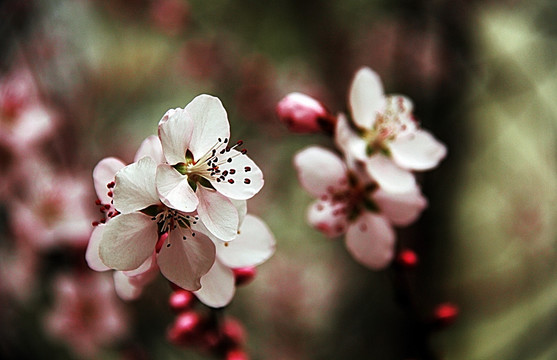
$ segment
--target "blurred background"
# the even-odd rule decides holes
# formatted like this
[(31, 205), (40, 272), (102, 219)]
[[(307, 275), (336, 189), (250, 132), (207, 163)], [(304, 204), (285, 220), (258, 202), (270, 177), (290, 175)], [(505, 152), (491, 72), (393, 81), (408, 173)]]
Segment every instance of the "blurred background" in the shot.
[[(183, 107), (201, 92), (220, 97), (231, 120), (232, 141), (244, 140), (251, 157), (265, 173), (266, 187), (248, 203), (249, 211), (265, 219), (277, 238), (277, 254), (259, 268), (255, 281), (239, 289), (227, 311), (244, 323), (248, 336), (247, 349), (252, 359), (557, 359), (557, 212), (556, 208), (557, 2), (550, 0), (450, 0), (236, 1), (168, 0), (2, 0), (0, 12), (0, 359), (205, 359), (209, 356), (168, 344), (164, 333), (174, 317), (167, 304), (171, 289), (162, 277), (145, 289), (142, 299), (124, 303), (113, 294), (111, 274), (89, 271), (83, 257), (94, 219), (99, 218), (91, 172), (98, 160), (111, 155), (130, 163), (142, 139), (156, 133), (157, 123), (168, 108)], [(393, 268), (375, 273), (353, 262), (340, 239), (331, 241), (305, 224), (305, 210), (311, 199), (299, 186), (291, 159), (295, 152), (311, 144), (333, 145), (328, 136), (291, 134), (275, 115), (275, 104), (290, 91), (303, 92), (320, 100), (334, 112), (346, 111), (346, 95), (353, 73), (362, 66), (369, 66), (381, 75), (387, 93), (405, 94), (414, 100), (416, 115), (422, 125), (448, 146), (449, 155), (436, 170), (420, 174), (419, 180), (430, 205), (416, 224), (398, 231), (398, 243), (416, 250), (420, 266), (405, 275), (412, 306), (399, 298)], [(442, 329), (426, 327), (439, 303), (455, 303), (460, 311), (456, 323)], [(85, 302), (69, 301), (82, 293), (94, 294)]]

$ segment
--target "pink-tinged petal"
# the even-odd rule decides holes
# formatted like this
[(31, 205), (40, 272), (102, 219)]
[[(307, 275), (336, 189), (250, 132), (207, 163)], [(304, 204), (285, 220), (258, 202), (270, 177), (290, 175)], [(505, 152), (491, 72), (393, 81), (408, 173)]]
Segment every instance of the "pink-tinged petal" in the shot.
[(154, 135), (149, 136), (142, 142), (135, 155), (134, 162), (138, 161), (142, 158), (146, 156), (150, 157), (154, 160), (156, 164), (160, 164), (165, 162), (165, 158), (163, 152), (161, 143), (159, 138)]
[(376, 154), (366, 160), (365, 163), (366, 169), (369, 175), (379, 184), (381, 188), (388, 192), (395, 193), (403, 193), (413, 191), (416, 187), (416, 182), (413, 174), (409, 171), (399, 167), (389, 158), (381, 154)]
[(103, 236), (105, 225), (100, 225), (95, 227), (91, 235), (87, 248), (85, 257), (89, 267), (96, 271), (105, 271), (111, 269), (105, 265), (100, 258), (99, 253), (99, 246)]
[(239, 226), (239, 217), (237, 209), (231, 201), (225, 196), (214, 190), (205, 188), (199, 185), (196, 192), (199, 199), (198, 212), (199, 217), (209, 231), (218, 238), (224, 241), (232, 240), (236, 237)]
[(273, 254), (275, 250), (275, 240), (272, 233), (264, 221), (255, 216), (248, 214), (240, 229), (238, 236), (232, 242), (221, 242), (216, 244), (217, 258), (224, 264), (229, 267), (234, 268), (246, 267), (259, 265), (269, 259)]
[(130, 278), (120, 271), (115, 271), (113, 275), (114, 279), (114, 284), (116, 293), (122, 300), (129, 301), (137, 299), (141, 295), (143, 288), (139, 286), (134, 285), (130, 280)]
[(329, 237), (336, 237), (346, 232), (347, 224), (346, 204), (341, 202), (334, 203), (327, 201), (318, 200), (310, 205), (307, 215), (308, 223), (313, 227)]
[(186, 212), (192, 212), (197, 208), (199, 200), (188, 182), (188, 177), (181, 174), (169, 165), (162, 164), (158, 166), (156, 173), (156, 185), (159, 197), (162, 202), (169, 207), (178, 210)]
[(153, 254), (149, 257), (137, 268), (132, 270), (122, 272), (128, 277), (136, 277), (144, 274), (157, 268), (156, 259), (156, 254), (154, 251)]
[(95, 167), (93, 171), (93, 175), (94, 185), (97, 196), (103, 204), (110, 204), (112, 198), (107, 195), (109, 189), (106, 187), (109, 183), (114, 181), (116, 173), (126, 165), (123, 162), (113, 157), (109, 157), (101, 160)]
[(263, 186), (264, 182), (262, 172), (258, 166), (246, 155), (235, 150), (231, 150), (224, 155), (222, 159), (232, 159), (219, 166), (220, 171), (227, 174), (224, 181), (210, 180), (213, 187), (222, 194), (232, 199), (239, 200), (245, 200), (249, 199), (259, 192)]
[(193, 121), (193, 133), (189, 144), (189, 148), (193, 155), (194, 160), (198, 160), (211, 150), (212, 147), (219, 143), (220, 138), (223, 145), (225, 139), (229, 140), (230, 132), (229, 124), (226, 111), (218, 98), (210, 95), (202, 94), (193, 99), (185, 108), (184, 111)]
[(196, 237), (186, 233), (186, 238), (184, 241), (182, 232), (174, 229), (166, 239), (163, 244), (157, 258), (158, 265), (163, 275), (172, 282), (182, 288), (191, 291), (195, 291), (200, 289), (201, 285), (200, 278), (209, 271), (215, 261), (215, 247), (213, 242), (202, 233), (196, 233)]
[(389, 223), (384, 217), (367, 212), (364, 212), (357, 220), (349, 226), (346, 235), (346, 245), (348, 250), (356, 261), (372, 269), (381, 269), (388, 265), (394, 255), (394, 248), (395, 234)]
[(151, 220), (150, 217), (140, 213), (133, 213), (119, 215), (110, 220), (106, 225), (104, 231), (99, 247), (100, 258), (105, 265), (116, 270), (130, 270), (137, 269), (153, 253), (157, 240), (157, 223)]
[(342, 114), (340, 114), (335, 128), (335, 142), (338, 147), (344, 154), (349, 164), (354, 160), (359, 160), (364, 161), (367, 157), (366, 150), (367, 144), (351, 127), (346, 117)]
[(349, 104), (354, 122), (358, 126), (367, 129), (371, 128), (375, 121), (377, 112), (384, 106), (384, 90), (379, 76), (369, 68), (366, 67), (359, 70), (353, 79), (349, 93)]
[(213, 308), (220, 308), (229, 304), (233, 297), (235, 292), (235, 280), (234, 275), (231, 269), (222, 264), (217, 259), (207, 274), (204, 275), (201, 279), (201, 289), (194, 292), (198, 299), (206, 305)]
[(116, 174), (114, 192), (114, 207), (119, 211), (124, 214), (130, 213), (144, 209), (160, 202), (155, 185), (155, 180), (157, 165), (153, 159), (149, 157), (144, 157), (138, 161), (127, 166), (122, 169)]
[(419, 130), (415, 132), (402, 137), (397, 137), (389, 146), (393, 159), (399, 166), (409, 169), (416, 170), (427, 170), (436, 167), (441, 160), (445, 157), (447, 151), (445, 146), (434, 138), (429, 132), (423, 130)]
[(379, 188), (373, 195), (373, 199), (378, 206), (382, 214), (387, 217), (392, 224), (400, 226), (408, 225), (415, 221), (427, 205), (427, 200), (422, 195), (417, 187), (414, 191), (398, 194), (389, 193)]
[(294, 164), (297, 170), (298, 178), (301, 184), (305, 190), (315, 197), (319, 197), (326, 194), (329, 194), (336, 190), (342, 190), (348, 188), (347, 170), (345, 165), (339, 156), (330, 151), (320, 147), (312, 146), (297, 153), (294, 157)]
[(178, 163), (185, 162), (186, 158), (186, 149), (188, 149), (192, 137), (194, 125), (194, 119), (183, 109), (178, 108), (174, 109), (168, 110), (160, 121), (158, 128), (158, 133), (166, 160), (169, 164), (174, 165)]

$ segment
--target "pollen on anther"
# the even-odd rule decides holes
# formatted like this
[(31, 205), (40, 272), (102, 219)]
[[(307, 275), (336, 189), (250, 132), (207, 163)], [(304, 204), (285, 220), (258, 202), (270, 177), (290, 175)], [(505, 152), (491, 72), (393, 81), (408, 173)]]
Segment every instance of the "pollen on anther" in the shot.
[(247, 166), (245, 168), (244, 166), (244, 171), (247, 172), (251, 171), (251, 167)]
[(233, 162), (232, 161), (232, 158), (228, 158), (227, 161), (229, 163)]
[(167, 248), (171, 246), (171, 244), (169, 242), (166, 246)]
[(234, 180), (232, 179), (228, 179), (228, 182), (231, 184), (235, 183), (234, 182)]
[(113, 197), (113, 193), (114, 192), (110, 191), (108, 192), (107, 193), (108, 198), (109, 197)]
[(243, 149), (242, 148), (241, 153), (245, 155), (246, 153), (247, 155), (247, 149)]
[(251, 182), (251, 180), (247, 178), (245, 179), (244, 180), (245, 185), (246, 184), (250, 184)]
[(95, 227), (99, 225), (99, 222), (97, 221), (93, 221), (92, 223), (92, 227), (93, 226)]
[(236, 170), (234, 169), (230, 169), (230, 174), (233, 174), (231, 175), (235, 174)]
[(102, 204), (101, 200), (99, 199), (98, 198), (95, 202), (96, 205), (99, 206)]

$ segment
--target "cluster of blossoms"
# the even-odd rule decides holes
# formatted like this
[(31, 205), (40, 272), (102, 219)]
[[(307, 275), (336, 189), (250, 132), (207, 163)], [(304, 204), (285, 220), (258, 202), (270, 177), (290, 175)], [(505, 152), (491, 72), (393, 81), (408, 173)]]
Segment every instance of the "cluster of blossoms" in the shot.
[(277, 113), (292, 131), (309, 132), (321, 130), (334, 119), (334, 140), (341, 155), (321, 147), (312, 146), (299, 152), (294, 159), (300, 182), (309, 193), (317, 198), (308, 210), (308, 220), (311, 225), (328, 236), (333, 237), (345, 235), (347, 249), (358, 262), (372, 269), (385, 268), (394, 257), (395, 233), (392, 226), (405, 226), (415, 221), (427, 204), (416, 182), (413, 172), (433, 169), (446, 156), (446, 148), (428, 132), (420, 128), (413, 116), (411, 101), (404, 96), (386, 95), (378, 75), (368, 68), (362, 68), (355, 75), (349, 93), (350, 118), (341, 113), (334, 118), (321, 103), (303, 94), (294, 93), (287, 96), (277, 105)]
[(113, 269), (117, 292), (124, 299), (136, 298), (144, 287), (159, 270), (170, 282), (183, 289), (193, 292), (205, 304), (214, 308), (223, 307), (231, 301), (235, 292), (234, 269), (256, 266), (267, 260), (274, 253), (275, 239), (265, 223), (257, 217), (247, 213), (246, 201), (259, 192), (263, 185), (263, 175), (260, 169), (247, 155), (241, 141), (231, 145), (229, 125), (226, 112), (219, 99), (208, 95), (199, 95), (184, 108), (171, 109), (165, 113), (158, 125), (158, 136), (149, 136), (141, 145), (132, 164), (127, 165), (115, 158), (104, 158), (94, 169), (93, 176), (102, 218), (97, 222), (89, 243), (86, 258), (90, 267), (98, 271)]
[[(0, 269), (0, 294), (16, 301), (2, 303), (6, 306), (32, 306), (36, 300), (39, 284), (47, 284), (54, 302), (44, 314), (43, 323), (45, 331), (52, 339), (65, 343), (74, 353), (83, 357), (95, 357), (100, 348), (122, 338), (128, 332), (124, 313), (115, 298), (113, 285), (105, 276), (89, 272), (83, 265), (83, 257), (91, 231), (90, 221), (91, 213), (88, 206), (89, 192), (85, 172), (82, 177), (76, 170), (63, 165), (53, 152), (57, 147), (57, 130), (65, 126), (63, 118), (47, 101), (31, 71), (23, 66), (11, 70), (0, 78), (0, 149), (2, 169), (0, 176), (0, 202), (5, 213), (7, 226), (0, 250), (2, 265)], [(52, 279), (41, 269), (57, 268), (57, 276)], [(52, 258), (64, 259), (66, 264), (48, 264)]]

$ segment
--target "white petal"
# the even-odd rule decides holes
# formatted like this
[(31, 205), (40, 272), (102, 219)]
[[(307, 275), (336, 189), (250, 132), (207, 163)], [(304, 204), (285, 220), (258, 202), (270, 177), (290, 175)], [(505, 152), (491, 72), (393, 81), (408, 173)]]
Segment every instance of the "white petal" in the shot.
[(86, 252), (85, 257), (88, 264), (90, 268), (96, 271), (105, 271), (111, 269), (105, 265), (100, 258), (99, 253), (99, 246), (103, 236), (105, 225), (101, 224), (94, 228), (89, 241)]
[(389, 144), (389, 148), (395, 162), (400, 166), (408, 169), (417, 170), (427, 170), (436, 167), (441, 160), (446, 156), (446, 147), (438, 141), (427, 131), (420, 130), (403, 137), (399, 137)]
[(196, 193), (199, 199), (198, 214), (201, 220), (209, 231), (221, 240), (228, 241), (236, 237), (239, 226), (239, 218), (237, 209), (228, 198), (216, 191), (202, 187), (204, 186), (198, 186)]
[(148, 156), (155, 160), (155, 164), (160, 164), (165, 162), (165, 158), (163, 152), (161, 143), (159, 138), (155, 135), (151, 135), (144, 140), (141, 144), (136, 153), (134, 161), (135, 162), (139, 161), (142, 157)]
[(196, 161), (204, 155), (215, 145), (219, 143), (218, 141), (219, 137), (224, 144), (225, 139), (229, 140), (230, 130), (226, 111), (218, 98), (206, 94), (202, 94), (193, 99), (185, 108), (184, 110), (193, 122), (193, 132), (189, 146), (189, 149), (192, 153)]
[(349, 226), (346, 236), (346, 245), (348, 250), (357, 261), (366, 266), (373, 269), (381, 269), (388, 265), (392, 259), (394, 254), (394, 249), (395, 233), (385, 218), (365, 211), (357, 220), (357, 221)]
[(148, 272), (157, 267), (156, 260), (156, 256), (154, 252), (153, 253), (150, 257), (149, 257), (137, 268), (132, 270), (126, 271), (124, 271), (124, 274), (128, 277), (136, 277), (144, 274)]
[(342, 113), (338, 117), (337, 123), (335, 129), (335, 142), (338, 147), (344, 154), (349, 165), (355, 160), (365, 160), (367, 157), (366, 150), (367, 144), (350, 126), (346, 118)]
[(154, 160), (149, 157), (145, 157), (136, 162), (131, 164), (118, 171), (115, 181), (116, 185), (114, 189), (114, 207), (119, 211), (124, 214), (144, 209), (160, 202), (156, 189), (155, 182), (155, 178), (157, 166)]
[(201, 289), (194, 292), (198, 299), (206, 305), (215, 308), (220, 308), (229, 304), (233, 297), (235, 292), (235, 279), (232, 270), (222, 264), (217, 260), (207, 274), (201, 278)]
[(122, 299), (128, 301), (134, 300), (138, 298), (141, 294), (143, 287), (134, 285), (130, 280), (130, 278), (120, 271), (115, 271), (113, 275), (114, 281), (115, 290), (118, 296)]
[(329, 237), (335, 237), (345, 233), (347, 226), (347, 213), (345, 215), (346, 203), (317, 200), (308, 209), (307, 217), (309, 224)]
[(239, 227), (242, 224), (247, 213), (247, 201), (243, 200), (240, 200), (230, 199), (233, 204), (238, 212), (239, 220)]
[(353, 119), (357, 126), (368, 129), (372, 127), (375, 121), (377, 112), (382, 108), (385, 100), (383, 87), (380, 78), (375, 72), (368, 68), (361, 68), (356, 74), (352, 82), (349, 94), (349, 104)]
[(410, 171), (400, 168), (389, 158), (381, 154), (376, 154), (369, 158), (365, 161), (366, 169), (370, 176), (377, 181), (381, 188), (388, 192), (395, 193), (402, 193), (412, 191), (416, 188), (416, 184), (414, 176)]
[(382, 214), (386, 216), (392, 224), (402, 226), (408, 225), (416, 220), (423, 210), (427, 205), (427, 200), (422, 195), (418, 188), (414, 190), (406, 193), (396, 194), (386, 192), (380, 188), (372, 195), (373, 199), (377, 204)]
[(154, 251), (157, 240), (157, 223), (151, 220), (150, 217), (140, 213), (133, 213), (119, 215), (111, 219), (106, 225), (99, 247), (100, 258), (105, 265), (113, 269), (120, 270), (130, 270), (137, 269)]
[(216, 244), (217, 258), (228, 267), (235, 268), (254, 266), (261, 264), (271, 257), (275, 250), (275, 240), (272, 233), (264, 221), (255, 216), (248, 214), (240, 229), (239, 235), (232, 242), (221, 242)]
[(189, 146), (192, 137), (194, 125), (193, 120), (183, 109), (178, 108), (174, 109), (168, 110), (160, 121), (158, 128), (158, 133), (166, 160), (169, 164), (174, 165), (178, 163), (185, 162), (186, 150)]
[(158, 193), (162, 202), (169, 207), (178, 210), (186, 212), (192, 212), (197, 208), (199, 200), (188, 182), (188, 177), (180, 174), (180, 173), (169, 165), (162, 164), (158, 166), (156, 173), (156, 185)]
[(346, 166), (338, 155), (330, 151), (320, 147), (312, 146), (297, 153), (294, 157), (294, 164), (297, 170), (298, 178), (303, 188), (316, 198), (326, 194), (329, 194), (336, 190), (342, 190), (348, 187), (347, 171)]
[(199, 290), (201, 286), (200, 279), (204, 275), (209, 271), (215, 260), (215, 247), (212, 241), (207, 237), (201, 233), (197, 233), (195, 237), (190, 234), (186, 234), (186, 240), (183, 239), (183, 235), (179, 227), (178, 230), (172, 230), (163, 244), (157, 258), (157, 262), (161, 272), (167, 279), (184, 289), (191, 291)]
[(210, 180), (213, 187), (222, 194), (230, 198), (238, 200), (245, 200), (249, 199), (259, 192), (263, 186), (264, 182), (262, 172), (258, 166), (246, 155), (236, 150), (231, 150), (223, 155), (222, 160), (231, 159), (231, 162), (226, 162), (218, 166), (221, 173), (227, 173), (225, 181)]
[(95, 167), (93, 171), (93, 175), (94, 185), (97, 196), (103, 204), (110, 204), (112, 198), (107, 195), (108, 191), (107, 184), (115, 180), (115, 174), (126, 165), (123, 162), (113, 157), (109, 157), (101, 160)]

